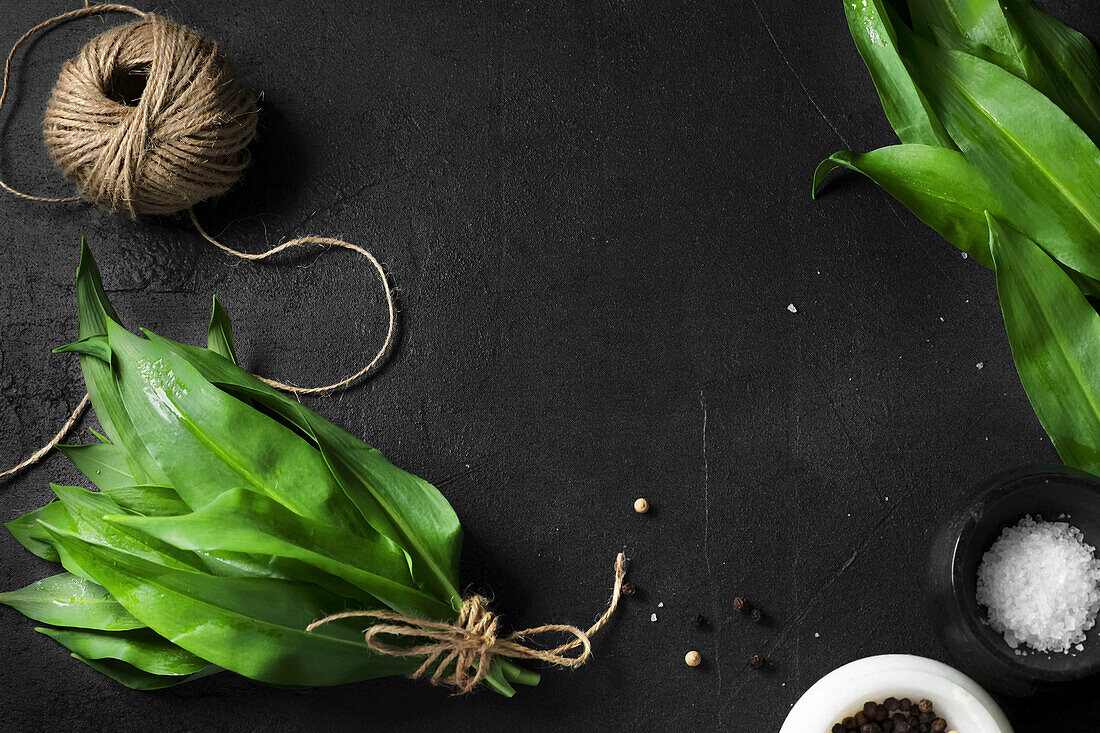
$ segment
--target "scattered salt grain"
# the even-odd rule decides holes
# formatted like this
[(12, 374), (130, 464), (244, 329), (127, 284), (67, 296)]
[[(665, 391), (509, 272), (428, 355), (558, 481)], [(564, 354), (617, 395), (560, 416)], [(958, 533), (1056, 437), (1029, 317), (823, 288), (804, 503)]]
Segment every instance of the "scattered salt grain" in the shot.
[(814, 634), (814, 638), (820, 638), (820, 633), (816, 632)]
[(664, 603), (663, 602), (659, 602), (657, 606), (658, 608), (662, 608), (664, 607)]
[(968, 253), (964, 252), (962, 252), (962, 257), (963, 259), (967, 259), (968, 257)]
[(980, 370), (984, 367), (984, 363), (983, 362), (979, 362), (976, 364), (976, 368)]
[(1077, 644), (1079, 652), (1087, 631), (1095, 625), (1100, 605), (1100, 563), (1094, 555), (1094, 547), (1086, 544), (1080, 530), (1064, 522), (1046, 522), (1027, 516), (1014, 526), (1006, 528), (983, 557), (977, 574), (977, 602), (986, 608), (988, 625), (1003, 635), (1007, 644), (1014, 649), (1024, 644), (1039, 652), (1067, 652)]
[(656, 622), (657, 620), (657, 615), (656, 613), (652, 613), (651, 616), (651, 622)]
[(792, 303), (787, 306), (787, 310), (792, 313), (797, 313), (797, 309), (795, 305)]

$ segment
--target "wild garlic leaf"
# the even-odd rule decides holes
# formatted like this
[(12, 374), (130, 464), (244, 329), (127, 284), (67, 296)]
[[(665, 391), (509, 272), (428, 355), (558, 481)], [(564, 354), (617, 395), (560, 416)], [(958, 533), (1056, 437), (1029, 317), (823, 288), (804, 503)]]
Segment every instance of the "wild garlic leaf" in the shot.
[(73, 463), (76, 468), (98, 488), (102, 490), (123, 486), (134, 486), (135, 480), (131, 474), (124, 451), (115, 445), (105, 443), (82, 445), (60, 445), (56, 447)]
[[(149, 454), (138, 436), (122, 402), (110, 363), (90, 354), (81, 354), (80, 362), (89, 396), (97, 418), (114, 443), (123, 450), (134, 483), (166, 484), (167, 479)], [(84, 239), (82, 238), (80, 264), (77, 275), (77, 295), (79, 319), (79, 337), (83, 339), (106, 335), (108, 321), (118, 322), (118, 318), (103, 289), (99, 270)]]
[(206, 661), (175, 645), (146, 628), (129, 631), (106, 631), (37, 627), (36, 631), (51, 638), (71, 651), (87, 659), (114, 659), (123, 661), (142, 671), (152, 674), (178, 676), (190, 675), (203, 670), (209, 665)]
[(827, 175), (838, 167), (843, 167), (865, 175), (903, 204), (919, 218), (983, 266), (992, 267), (985, 214), (987, 210), (1003, 215), (1002, 207), (985, 182), (958, 150), (920, 145), (895, 145), (862, 154), (845, 151), (835, 153), (819, 165), (814, 174), (813, 193), (816, 197)]
[(844, 8), (850, 31), (858, 51), (870, 73), (887, 118), (901, 142), (953, 148), (954, 143), (918, 86), (899, 51), (898, 32), (905, 32), (905, 26), (896, 27), (896, 19), (882, 0), (844, 0)]
[(187, 360), (209, 381), (243, 399), (251, 399), (303, 430), (324, 452), (343, 488), (359, 510), (365, 522), (404, 549), (413, 561), (414, 576), (433, 590), (438, 597), (454, 604), (458, 599), (458, 560), (461, 550), (462, 534), (457, 515), (439, 491), (429, 483), (390, 464), (380, 452), (226, 360), (210, 352), (149, 334), (150, 338), (163, 344)]
[(1095, 474), (1100, 472), (1100, 316), (1057, 263), (1029, 238), (994, 218), (989, 217), (990, 244), (996, 266), (997, 290), (1014, 361), (1022, 384), (1041, 423), (1066, 464)]
[[(194, 513), (177, 517), (148, 518), (128, 516), (108, 516), (106, 521), (149, 535), (175, 547), (207, 551), (223, 550), (294, 559), (353, 584), (375, 598), (374, 606), (383, 603), (400, 612), (422, 618), (447, 619), (453, 615), (452, 607), (413, 587), (404, 553), (381, 534), (370, 537), (358, 536), (297, 515), (268, 497), (246, 489), (233, 489)], [(325, 586), (325, 581), (315, 573), (302, 579)]]
[(286, 427), (210, 384), (191, 364), (159, 343), (137, 337), (108, 320), (108, 331), (124, 405), (150, 451), (182, 498), (193, 510), (203, 507), (229, 488), (245, 485), (271, 497), (297, 513), (358, 533), (363, 529), (356, 512), (314, 448)]
[(964, 51), (997, 65), (1025, 81), (1061, 108), (1096, 142), (1100, 142), (1100, 60), (1094, 47), (1087, 38), (1036, 7), (1032, 0), (911, 0), (910, 5), (915, 27), (929, 39), (946, 48)]
[(265, 578), (228, 578), (174, 569), (101, 545), (90, 544), (74, 534), (56, 531), (58, 539), (124, 607), (160, 635), (213, 664), (263, 682), (282, 685), (320, 686), (339, 684), (390, 675), (411, 673), (418, 663), (414, 659), (374, 655), (363, 642), (360, 624), (330, 623), (310, 633), (304, 629), (311, 622), (341, 608), (341, 600), (309, 584)]
[(121, 631), (141, 628), (145, 625), (130, 614), (101, 586), (91, 581), (66, 572), (43, 579), (21, 589), (0, 593), (0, 602), (13, 608), (35, 621), (60, 626), (116, 631)]
[(66, 521), (67, 512), (59, 502), (52, 502), (5, 524), (9, 532), (18, 542), (35, 555), (51, 562), (60, 562), (60, 557), (56, 549), (53, 545), (53, 538), (40, 526), (39, 519), (63, 525)]
[(172, 487), (122, 485), (105, 488), (100, 487), (101, 491), (124, 510), (142, 516), (173, 516), (189, 513), (191, 508), (180, 499), (178, 493)]
[(976, 57), (956, 51), (945, 51), (915, 38), (914, 52), (918, 57), (929, 98), (965, 156), (985, 180), (1005, 211), (1011, 211), (1018, 221), (1026, 221), (1029, 235), (1062, 263), (1093, 278), (1100, 278), (1100, 151), (1077, 125), (1047, 98), (1007, 71)]
[(228, 315), (215, 294), (213, 298), (212, 311), (208, 329), (208, 338), (207, 349), (224, 357), (234, 364), (239, 364), (235, 351), (232, 326)]
[(224, 671), (223, 669), (214, 665), (208, 665), (201, 670), (189, 675), (157, 675), (142, 671), (123, 661), (112, 659), (90, 659), (73, 652), (72, 657), (129, 688), (141, 691), (154, 691), (186, 683)]

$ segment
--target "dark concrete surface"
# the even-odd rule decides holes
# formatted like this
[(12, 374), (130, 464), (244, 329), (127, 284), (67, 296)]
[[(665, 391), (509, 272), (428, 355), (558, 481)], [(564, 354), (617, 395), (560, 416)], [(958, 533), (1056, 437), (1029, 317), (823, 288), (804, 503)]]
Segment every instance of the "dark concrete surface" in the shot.
[[(990, 276), (865, 181), (845, 176), (816, 204), (808, 195), (815, 163), (838, 148), (869, 149), (894, 141), (836, 2), (663, 2), (437, 3), (172, 0), (147, 6), (215, 37), (263, 104), (254, 165), (236, 190), (197, 212), (212, 232), (252, 251), (299, 234), (343, 235), (370, 248), (386, 263), (401, 294), (401, 343), (383, 372), (359, 388), (309, 404), (442, 488), (468, 533), (462, 575), (469, 588), (491, 593), (508, 626), (589, 621), (607, 600), (613, 554), (625, 548), (639, 593), (596, 641), (596, 659), (579, 671), (546, 670), (541, 686), (506, 700), (486, 692), (459, 699), (403, 678), (304, 692), (279, 691), (224, 674), (160, 693), (132, 693), (76, 662), (16, 612), (0, 608), (0, 728), (13, 731), (582, 730), (775, 731), (797, 697), (822, 674), (851, 659), (891, 651), (943, 657), (926, 616), (920, 583), (928, 537), (952, 504), (990, 474), (1021, 463), (1057, 460), (1016, 379)], [(182, 219), (123, 222), (86, 205), (45, 206), (0, 196), (0, 464), (13, 464), (52, 434), (83, 393), (75, 360), (48, 352), (76, 335), (74, 281), (79, 236), (88, 235), (121, 316), (173, 337), (202, 342), (211, 292), (218, 292), (233, 318), (245, 367), (302, 383), (321, 383), (353, 370), (378, 346), (384, 327), (378, 283), (368, 268), (346, 253), (304, 254), (271, 265), (240, 264), (204, 244)], [(40, 39), (19, 61), (14, 107), (4, 114), (0, 167), (5, 181), (32, 192), (66, 194), (40, 143), (39, 120), (60, 63), (118, 16), (72, 23)], [(1005, 705), (1018, 731), (1096, 730), (1100, 700)], [(3, 521), (46, 502), (49, 481), (76, 482), (75, 470), (57, 455), (0, 488)], [(0, 2), (0, 47), (6, 48), (27, 27), (77, 2)], [(0, 538), (0, 588), (20, 587), (52, 571), (6, 536)], [(1089, 0), (1043, 4), (1095, 39), (1100, 20)], [(748, 595), (770, 614), (772, 625), (757, 627), (731, 611), (736, 594)], [(701, 669), (686, 668), (682, 655), (694, 647), (707, 660)], [(764, 674), (748, 668), (754, 651), (771, 661)], [(655, 508), (642, 518), (630, 506), (639, 495)], [(711, 623), (701, 632), (687, 623), (698, 612)]]

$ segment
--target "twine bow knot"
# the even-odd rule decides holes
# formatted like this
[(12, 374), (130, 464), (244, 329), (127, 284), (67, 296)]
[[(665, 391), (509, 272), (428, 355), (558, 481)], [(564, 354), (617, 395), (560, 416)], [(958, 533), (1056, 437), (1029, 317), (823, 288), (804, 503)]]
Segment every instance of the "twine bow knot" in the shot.
[[(625, 575), (625, 555), (619, 552), (615, 562), (615, 580), (609, 606), (587, 631), (565, 624), (548, 624), (521, 630), (502, 638), (497, 637), (499, 618), (490, 610), (484, 597), (475, 594), (464, 600), (455, 621), (449, 623), (421, 619), (386, 610), (362, 610), (337, 613), (311, 623), (306, 630), (311, 631), (325, 624), (345, 618), (365, 617), (378, 620), (364, 631), (365, 642), (372, 651), (387, 656), (424, 657), (423, 663), (409, 676), (414, 679), (425, 677), (434, 685), (450, 685), (460, 694), (468, 693), (484, 680), (495, 656), (537, 660), (561, 667), (576, 668), (586, 663), (592, 654), (591, 637), (605, 625), (617, 608)], [(572, 640), (551, 649), (543, 649), (527, 642), (531, 637), (555, 632), (571, 635)], [(382, 636), (421, 642), (401, 646), (385, 641)]]

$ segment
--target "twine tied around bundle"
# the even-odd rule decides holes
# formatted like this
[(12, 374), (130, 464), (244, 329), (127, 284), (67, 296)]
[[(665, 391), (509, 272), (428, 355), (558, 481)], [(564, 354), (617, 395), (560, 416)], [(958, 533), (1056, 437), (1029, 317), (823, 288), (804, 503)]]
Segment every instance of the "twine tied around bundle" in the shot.
[[(425, 620), (386, 610), (362, 610), (337, 613), (309, 624), (305, 629), (310, 632), (327, 623), (348, 618), (372, 618), (378, 621), (364, 631), (366, 645), (377, 654), (401, 657), (425, 657), (419, 667), (409, 677), (413, 679), (426, 677), (431, 684), (452, 686), (457, 694), (469, 693), (486, 678), (494, 657), (535, 660), (562, 667), (577, 668), (586, 663), (592, 655), (591, 639), (610, 619), (617, 609), (625, 574), (625, 555), (619, 552), (614, 563), (615, 577), (610, 605), (586, 632), (573, 625), (549, 624), (517, 631), (503, 638), (497, 638), (499, 618), (489, 610), (486, 599), (478, 594), (464, 599), (455, 622), (449, 623)], [(574, 639), (551, 649), (545, 649), (526, 643), (532, 636), (555, 632), (569, 634)], [(402, 647), (389, 643), (379, 637), (403, 639), (414, 643)]]
[[(96, 14), (118, 12), (139, 16), (138, 21), (106, 30), (83, 47), (77, 56), (66, 63), (56, 83), (43, 122), (44, 141), (56, 166), (78, 188), (79, 196), (49, 197), (21, 192), (0, 179), (0, 188), (21, 199), (50, 204), (87, 200), (113, 214), (130, 218), (187, 211), (199, 235), (226, 253), (250, 261), (263, 260), (289, 248), (308, 245), (349, 249), (367, 259), (382, 281), (389, 320), (383, 344), (362, 370), (330, 384), (305, 388), (260, 376), (269, 386), (298, 395), (331, 393), (360, 380), (383, 360), (394, 340), (397, 319), (394, 297), (383, 265), (366, 249), (338, 238), (309, 236), (295, 238), (258, 253), (241, 252), (220, 242), (201, 227), (192, 205), (226, 192), (241, 176), (251, 159), (247, 147), (256, 135), (258, 108), (254, 98), (240, 85), (228, 60), (218, 52), (217, 46), (189, 28), (125, 4), (91, 4), (84, 0), (84, 7), (55, 16), (29, 29), (15, 42), (5, 61), (0, 111), (8, 97), (12, 63), (19, 48), (34, 35), (57, 24)], [(19, 464), (0, 473), (2, 479), (37, 462), (62, 441), (90, 402), (86, 394), (53, 439)]]

